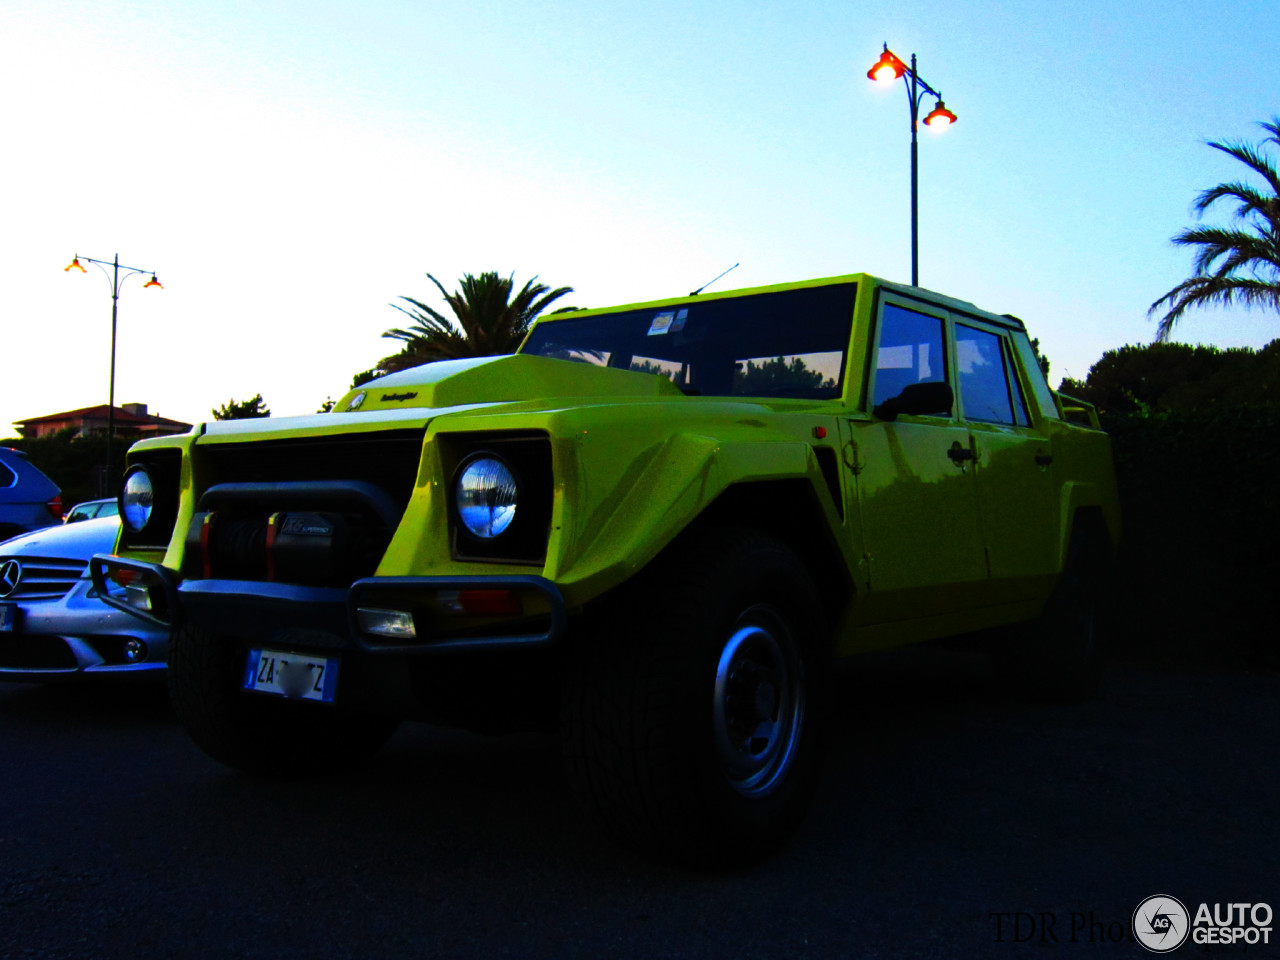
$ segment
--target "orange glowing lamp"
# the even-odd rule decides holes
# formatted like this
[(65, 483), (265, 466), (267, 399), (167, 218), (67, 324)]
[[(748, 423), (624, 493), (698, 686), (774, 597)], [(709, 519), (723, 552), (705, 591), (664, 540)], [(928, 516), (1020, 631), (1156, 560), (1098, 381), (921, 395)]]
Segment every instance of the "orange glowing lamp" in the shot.
[(886, 82), (898, 79), (906, 72), (906, 65), (888, 49), (886, 44), (880, 57), (867, 73), (868, 78), (877, 82)]
[(923, 120), (926, 125), (940, 129), (944, 128), (955, 122), (957, 118), (955, 114), (946, 107), (943, 101), (939, 99), (934, 108)]
[(77, 269), (84, 273), (86, 272), (85, 268), (79, 261), (77, 255), (68, 266), (64, 268), (64, 272), (66, 272)]
[(163, 289), (163, 285), (158, 280), (155, 274), (153, 274), (150, 280), (144, 284), (144, 288), (151, 287), (155, 287)]

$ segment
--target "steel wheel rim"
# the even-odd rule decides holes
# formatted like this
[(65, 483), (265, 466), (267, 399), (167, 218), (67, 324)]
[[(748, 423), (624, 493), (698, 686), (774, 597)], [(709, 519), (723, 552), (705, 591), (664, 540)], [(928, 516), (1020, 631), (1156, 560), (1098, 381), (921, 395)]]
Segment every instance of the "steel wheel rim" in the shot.
[(754, 799), (769, 794), (784, 777), (795, 758), (803, 728), (805, 701), (803, 669), (792, 634), (780, 617), (767, 607), (755, 607), (743, 614), (722, 648), (717, 666), (713, 704), (713, 722), (716, 751), (730, 785), (741, 795)]

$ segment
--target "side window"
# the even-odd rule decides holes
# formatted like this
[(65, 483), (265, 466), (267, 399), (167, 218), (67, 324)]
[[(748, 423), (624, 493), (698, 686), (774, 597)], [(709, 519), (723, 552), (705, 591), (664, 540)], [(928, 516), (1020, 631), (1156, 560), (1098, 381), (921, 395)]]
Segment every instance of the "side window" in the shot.
[(895, 397), (908, 385), (930, 381), (945, 382), (947, 378), (944, 345), (943, 320), (886, 303), (882, 312), (874, 378), (873, 407)]
[(17, 479), (16, 473), (0, 461), (0, 488), (15, 486)]
[(1028, 419), (1016, 382), (1011, 382), (1007, 360), (998, 335), (962, 324), (956, 324), (956, 352), (961, 401), (966, 419), (1003, 424), (1027, 425)]

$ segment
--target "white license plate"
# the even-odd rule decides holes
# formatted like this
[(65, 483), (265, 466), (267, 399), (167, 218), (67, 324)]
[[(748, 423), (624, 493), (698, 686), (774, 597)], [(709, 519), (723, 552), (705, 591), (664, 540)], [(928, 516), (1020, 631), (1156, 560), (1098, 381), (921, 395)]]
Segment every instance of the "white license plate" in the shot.
[(338, 659), (317, 657), (291, 652), (266, 649), (251, 649), (248, 655), (243, 685), (245, 690), (287, 697), (329, 703), (334, 702), (338, 670)]
[(17, 630), (18, 612), (18, 606), (13, 603), (0, 603), (0, 632), (11, 632)]

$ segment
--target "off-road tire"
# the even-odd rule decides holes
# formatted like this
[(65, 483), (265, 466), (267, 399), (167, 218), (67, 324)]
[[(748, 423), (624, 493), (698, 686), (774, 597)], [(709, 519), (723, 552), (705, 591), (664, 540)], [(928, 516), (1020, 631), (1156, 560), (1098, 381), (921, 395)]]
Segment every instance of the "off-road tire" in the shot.
[(782, 543), (757, 531), (735, 528), (707, 528), (684, 535), (588, 620), (569, 654), (562, 720), (569, 779), (585, 807), (615, 840), (646, 854), (701, 867), (725, 867), (749, 862), (770, 853), (793, 831), (810, 803), (819, 771), (828, 700), (830, 645), (821, 601), (801, 561)]
[(1060, 702), (1075, 702), (1090, 699), (1097, 693), (1102, 674), (1104, 647), (1103, 639), (1105, 596), (1108, 584), (1109, 555), (1102, 538), (1086, 528), (1073, 531), (1063, 572), (1039, 619), (1013, 629), (997, 651), (997, 671), (1009, 691), (1015, 695)]
[(241, 690), (247, 652), (245, 645), (237, 639), (187, 625), (176, 632), (169, 649), (167, 674), (170, 696), (175, 713), (197, 745), (212, 758), (231, 767), (261, 775), (278, 776), (317, 775), (347, 768), (372, 756), (396, 730), (397, 720), (391, 717), (352, 713), (337, 706), (279, 700)]

